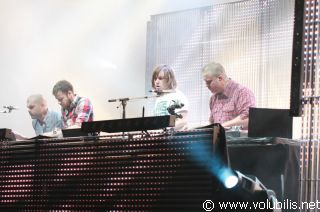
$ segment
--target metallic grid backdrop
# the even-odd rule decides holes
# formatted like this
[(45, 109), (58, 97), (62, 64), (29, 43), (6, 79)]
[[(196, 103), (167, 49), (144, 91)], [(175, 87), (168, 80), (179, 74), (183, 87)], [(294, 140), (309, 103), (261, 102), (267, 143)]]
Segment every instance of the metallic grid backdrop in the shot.
[[(189, 121), (194, 125), (205, 124), (208, 119), (209, 109), (208, 104), (210, 93), (203, 83), (200, 70), (206, 64), (211, 61), (219, 62), (224, 66), (229, 77), (252, 89), (255, 94), (258, 107), (279, 108), (289, 108), (290, 92), (293, 21), (294, 11), (294, 0), (247, 0), (239, 2), (216, 5), (188, 10), (151, 16), (151, 20), (148, 24), (147, 43), (146, 84), (146, 92), (151, 89), (151, 75), (153, 67), (157, 64), (164, 63), (171, 65), (175, 68), (178, 82), (178, 88), (184, 92), (189, 100)], [(151, 101), (147, 108), (147, 113), (152, 114), (153, 103)]]

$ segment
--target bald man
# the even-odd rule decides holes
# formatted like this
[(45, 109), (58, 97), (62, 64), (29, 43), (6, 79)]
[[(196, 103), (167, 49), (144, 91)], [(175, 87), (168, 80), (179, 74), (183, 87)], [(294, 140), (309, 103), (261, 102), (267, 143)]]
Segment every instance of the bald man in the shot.
[(27, 100), (27, 105), (28, 111), (32, 119), (32, 125), (35, 131), (36, 135), (41, 135), (48, 132), (51, 132), (57, 129), (61, 129), (62, 127), (62, 122), (61, 115), (58, 113), (54, 111), (49, 110), (46, 101), (41, 94), (36, 94), (29, 96)]

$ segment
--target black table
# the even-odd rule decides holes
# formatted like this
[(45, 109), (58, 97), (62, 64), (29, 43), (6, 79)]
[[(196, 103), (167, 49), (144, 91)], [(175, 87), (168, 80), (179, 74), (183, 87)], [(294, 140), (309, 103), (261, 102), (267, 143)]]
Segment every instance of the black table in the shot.
[(276, 192), (277, 198), (280, 202), (287, 199), (296, 202), (298, 201), (299, 175), (299, 163), (300, 145), (298, 141), (282, 138), (259, 138), (231, 137), (227, 136), (227, 146), (231, 167), (235, 170), (237, 170), (244, 174), (256, 176), (264, 185), (268, 189), (274, 190)]

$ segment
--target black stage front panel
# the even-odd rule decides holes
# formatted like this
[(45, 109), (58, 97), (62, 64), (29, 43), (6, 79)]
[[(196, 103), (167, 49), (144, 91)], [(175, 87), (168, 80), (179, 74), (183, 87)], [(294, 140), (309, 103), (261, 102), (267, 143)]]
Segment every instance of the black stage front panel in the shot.
[(202, 210), (202, 203), (207, 199), (212, 199), (215, 191), (219, 188), (216, 178), (212, 176), (207, 169), (209, 161), (200, 161), (195, 158), (199, 155), (213, 154), (215, 145), (213, 141), (214, 129), (206, 129), (183, 133), (168, 132), (156, 134), (132, 134), (128, 136), (123, 134), (101, 137), (87, 137), (56, 139), (46, 139), (16, 142), (1, 142), (0, 163), (0, 210), (46, 211), (60, 210), (113, 211), (149, 211), (186, 210), (193, 211)]

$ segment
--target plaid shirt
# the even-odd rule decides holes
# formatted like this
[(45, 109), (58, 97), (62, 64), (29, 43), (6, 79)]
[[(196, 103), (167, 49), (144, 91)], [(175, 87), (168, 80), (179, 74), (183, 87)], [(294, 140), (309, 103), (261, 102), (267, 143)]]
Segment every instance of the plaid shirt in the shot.
[(89, 99), (88, 98), (76, 96), (75, 98), (68, 109), (62, 109), (63, 127), (66, 128), (76, 124), (76, 125), (81, 126), (81, 122), (86, 122), (93, 121), (93, 107)]
[(249, 114), (249, 107), (255, 107), (255, 99), (254, 95), (251, 90), (235, 82), (230, 79), (227, 84), (223, 93), (219, 94), (212, 94), (210, 101), (210, 107), (211, 113), (209, 119), (210, 123), (223, 123), (233, 119), (240, 115), (241, 119), (248, 118)]

